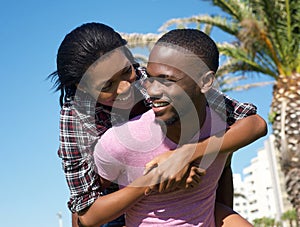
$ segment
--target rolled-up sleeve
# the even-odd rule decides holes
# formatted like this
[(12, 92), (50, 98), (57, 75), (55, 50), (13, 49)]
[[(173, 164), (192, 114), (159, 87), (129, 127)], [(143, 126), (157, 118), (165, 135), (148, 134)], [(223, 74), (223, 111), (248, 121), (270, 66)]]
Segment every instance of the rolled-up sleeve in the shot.
[(253, 115), (257, 113), (257, 107), (251, 103), (247, 103), (239, 102), (236, 100), (213, 88), (209, 91), (207, 95), (207, 99), (208, 105), (220, 115), (228, 124), (228, 125), (232, 125), (234, 123), (238, 120), (242, 119), (248, 116)]

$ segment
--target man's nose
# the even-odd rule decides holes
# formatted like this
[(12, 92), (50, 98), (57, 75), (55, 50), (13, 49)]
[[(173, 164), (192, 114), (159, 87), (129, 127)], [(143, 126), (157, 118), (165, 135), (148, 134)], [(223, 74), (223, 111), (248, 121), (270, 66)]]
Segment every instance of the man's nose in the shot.
[(162, 83), (156, 80), (152, 81), (154, 82), (147, 81), (145, 84), (145, 86), (150, 97), (160, 97), (162, 95), (164, 86)]

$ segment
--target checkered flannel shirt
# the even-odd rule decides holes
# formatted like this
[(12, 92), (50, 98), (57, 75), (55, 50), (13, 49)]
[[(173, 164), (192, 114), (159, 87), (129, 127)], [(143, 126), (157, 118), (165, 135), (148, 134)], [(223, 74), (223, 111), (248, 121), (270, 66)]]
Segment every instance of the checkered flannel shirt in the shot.
[[(78, 212), (90, 206), (102, 193), (99, 177), (95, 170), (93, 159), (93, 149), (97, 141), (106, 130), (112, 126), (112, 121), (118, 120), (120, 122), (119, 116), (112, 114), (108, 108), (96, 103), (90, 96), (77, 90), (77, 94), (73, 100), (67, 100), (62, 107), (60, 114), (60, 144), (58, 152), (58, 156), (62, 159), (62, 164), (65, 175), (70, 191), (70, 198), (68, 202), (69, 209), (73, 212)], [(240, 103), (234, 100), (214, 89), (212, 89), (207, 96), (208, 104), (222, 116), (227, 119), (227, 123), (231, 125), (237, 120), (256, 113), (256, 107), (248, 103)], [(147, 78), (144, 68), (137, 68), (136, 71), (137, 76), (140, 80), (136, 82), (136, 87), (140, 89), (146, 100), (150, 97), (142, 86), (142, 82)]]

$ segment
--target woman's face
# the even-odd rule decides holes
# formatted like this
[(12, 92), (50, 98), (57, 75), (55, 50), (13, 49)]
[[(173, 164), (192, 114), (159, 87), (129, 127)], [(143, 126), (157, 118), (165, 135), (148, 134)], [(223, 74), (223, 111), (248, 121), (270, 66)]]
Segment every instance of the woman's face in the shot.
[(135, 104), (135, 100), (133, 87), (131, 87), (131, 83), (136, 80), (136, 76), (135, 71), (131, 63), (127, 58), (122, 51), (118, 49), (112, 52), (108, 55), (104, 57), (101, 57), (88, 68), (83, 77), (84, 83), (81, 83), (78, 87), (88, 92), (92, 96), (100, 103), (107, 106), (112, 106), (116, 108), (123, 109), (127, 109), (131, 108)]

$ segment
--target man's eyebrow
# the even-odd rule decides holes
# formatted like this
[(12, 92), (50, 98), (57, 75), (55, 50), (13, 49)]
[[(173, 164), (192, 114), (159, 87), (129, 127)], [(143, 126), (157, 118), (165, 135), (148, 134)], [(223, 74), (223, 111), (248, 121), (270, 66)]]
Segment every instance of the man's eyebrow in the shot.
[[(154, 76), (157, 77), (161, 78), (172, 77), (170, 75), (162, 74), (157, 75), (159, 76)], [(155, 77), (152, 75), (146, 70), (147, 75), (150, 77)]]
[[(178, 75), (178, 76), (175, 75), (161, 74), (157, 76), (155, 76), (156, 78), (160, 78), (170, 80), (178, 81), (183, 79), (183, 77)], [(149, 78), (153, 77), (153, 76), (146, 71), (147, 74)]]

